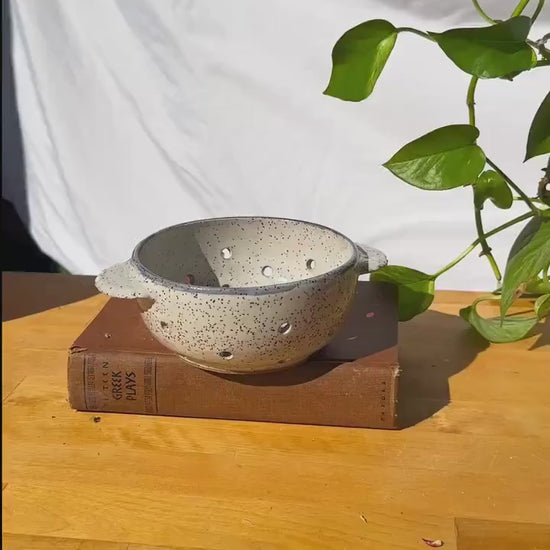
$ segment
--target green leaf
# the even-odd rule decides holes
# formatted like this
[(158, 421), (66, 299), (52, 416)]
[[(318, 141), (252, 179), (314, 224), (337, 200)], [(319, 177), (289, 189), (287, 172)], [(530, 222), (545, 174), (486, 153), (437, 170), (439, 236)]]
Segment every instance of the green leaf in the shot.
[(480, 316), (477, 312), (476, 307), (479, 302), (496, 299), (494, 297), (476, 299), (472, 305), (460, 310), (460, 315), (484, 337), (489, 341), (495, 343), (504, 343), (516, 341), (526, 337), (531, 330), (538, 322), (537, 318), (508, 317), (501, 320), (500, 317), (487, 319)]
[(531, 69), (538, 61), (535, 52), (526, 42), (531, 23), (529, 17), (520, 16), (487, 27), (451, 29), (442, 33), (429, 33), (449, 58), (461, 69), (469, 74), (482, 78), (495, 78)]
[(450, 189), (473, 183), (485, 165), (485, 156), (480, 147), (474, 144), (480, 132), (476, 127), (469, 125), (449, 125), (435, 130), (409, 143), (402, 148), (390, 159), (384, 164), (393, 174), (411, 185), (428, 190), (441, 190)]
[(544, 154), (550, 153), (550, 91), (543, 100), (534, 117), (529, 131), (527, 143), (525, 160)]
[(393, 48), (397, 35), (396, 28), (386, 20), (372, 20), (361, 24), (347, 31), (336, 43), (332, 52), (332, 71), (329, 83), (323, 94), (349, 101), (360, 101), (366, 98), (371, 94), (378, 79)]
[(370, 279), (374, 281), (388, 282), (398, 286), (398, 299), (399, 321), (407, 321), (424, 311), (431, 305), (434, 297), (434, 277), (416, 270), (401, 266), (387, 266), (372, 273)]
[(550, 262), (550, 218), (536, 217), (531, 220), (522, 231), (513, 244), (504, 275), (502, 287), (501, 314), (503, 317), (513, 301), (515, 292), (520, 285), (535, 278)]
[(507, 262), (510, 262), (511, 258), (517, 254), (540, 228), (541, 220), (537, 217), (532, 217), (526, 224), (522, 229), (516, 238), (510, 250)]
[(479, 175), (474, 187), (474, 202), (477, 209), (482, 209), (486, 200), (490, 199), (496, 207), (503, 209), (509, 209), (513, 203), (513, 194), (502, 176), (493, 170), (488, 170)]
[(535, 302), (534, 308), (536, 314), (539, 319), (542, 319), (550, 314), (550, 294), (546, 294), (539, 297)]

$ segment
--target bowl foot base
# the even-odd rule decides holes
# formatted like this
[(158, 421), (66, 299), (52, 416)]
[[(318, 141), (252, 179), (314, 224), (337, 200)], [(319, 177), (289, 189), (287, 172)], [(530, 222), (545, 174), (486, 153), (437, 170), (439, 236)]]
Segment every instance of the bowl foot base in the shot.
[(286, 362), (282, 362), (271, 365), (263, 366), (259, 368), (251, 366), (238, 369), (233, 369), (228, 365), (227, 367), (223, 367), (217, 364), (215, 365), (199, 362), (190, 358), (180, 354), (179, 357), (186, 363), (203, 370), (223, 374), (242, 375), (259, 374), (270, 373), (288, 369), (302, 364), (307, 361), (308, 357), (303, 358), (298, 360), (294, 360)]

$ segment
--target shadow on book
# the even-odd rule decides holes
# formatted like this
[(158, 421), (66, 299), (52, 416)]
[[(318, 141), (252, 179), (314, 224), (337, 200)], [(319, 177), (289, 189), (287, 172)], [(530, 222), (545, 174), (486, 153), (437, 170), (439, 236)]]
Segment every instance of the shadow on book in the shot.
[(233, 383), (251, 386), (292, 386), (306, 383), (321, 377), (327, 374), (340, 363), (328, 362), (326, 363), (306, 364), (281, 371), (269, 373), (246, 375), (238, 375), (210, 372), (208, 374)]

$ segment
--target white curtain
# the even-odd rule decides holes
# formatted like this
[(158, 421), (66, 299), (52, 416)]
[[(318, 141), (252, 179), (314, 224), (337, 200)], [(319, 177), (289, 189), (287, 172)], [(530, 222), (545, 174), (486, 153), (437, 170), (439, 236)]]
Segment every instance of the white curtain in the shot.
[[(346, 103), (322, 94), (330, 75), (332, 46), (345, 30), (368, 19), (385, 18), (398, 25), (438, 31), (455, 26), (483, 25), (469, 0), (231, 0), (12, 0), (13, 48), (16, 90), (23, 141), (31, 232), (43, 250), (74, 273), (92, 273), (128, 257), (137, 241), (164, 226), (200, 218), (234, 215), (270, 215), (296, 218), (322, 223), (386, 252), (391, 262), (433, 272), (452, 259), (475, 238), (470, 189), (426, 193), (406, 185), (380, 166), (403, 144), (441, 125), (467, 122), (465, 99), (469, 76), (455, 67), (435, 45), (414, 35), (401, 35), (372, 96), (363, 103)], [(481, 147), (531, 194), (535, 192), (543, 162), (538, 158), (522, 164), (529, 125), (550, 84), (546, 68), (520, 75), (513, 83), (498, 79), (478, 83), (477, 105)], [(486, 261), (474, 254), (440, 280), (440, 288), (492, 289), (495, 283)], [(484, 7), (494, 18), (505, 18), (515, 5), (515, 0), (485, 0)], [(502, 262), (519, 226), (491, 240), (497, 259)], [(510, 213), (487, 206), (484, 211), (487, 229), (509, 220)], [(548, 7), (534, 26), (533, 37), (550, 31)], [(526, 211), (518, 203), (513, 213)]]

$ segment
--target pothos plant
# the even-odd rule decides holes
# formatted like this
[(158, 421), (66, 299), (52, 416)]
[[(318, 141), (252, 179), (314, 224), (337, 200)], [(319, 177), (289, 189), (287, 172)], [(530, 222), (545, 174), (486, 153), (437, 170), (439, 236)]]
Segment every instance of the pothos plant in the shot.
[[(385, 20), (369, 20), (347, 31), (336, 43), (332, 52), (332, 74), (324, 94), (348, 101), (361, 101), (370, 96), (400, 33), (412, 33), (437, 45), (457, 67), (472, 76), (465, 92), (468, 123), (448, 125), (434, 130), (408, 143), (393, 155), (383, 166), (408, 184), (429, 191), (440, 191), (463, 187), (471, 191), (477, 239), (452, 261), (432, 275), (403, 266), (389, 265), (373, 274), (370, 279), (392, 283), (398, 286), (399, 318), (405, 322), (427, 309), (433, 301), (436, 278), (452, 268), (478, 247), (490, 265), (496, 279), (496, 289), (491, 296), (478, 299), (460, 311), (461, 316), (490, 342), (509, 342), (524, 338), (550, 311), (550, 188), (550, 157), (543, 169), (543, 175), (535, 192), (528, 194), (501, 169), (477, 144), (479, 131), (476, 125), (475, 94), (479, 79), (513, 79), (523, 72), (533, 70), (549, 70), (550, 52), (546, 46), (550, 33), (538, 40), (530, 40), (529, 35), (532, 25), (543, 9), (545, 0), (538, 0), (531, 16), (522, 15), (531, 0), (521, 0), (506, 21), (494, 20), (485, 13), (477, 0), (472, 0), (477, 11), (491, 25), (472, 28), (454, 28), (441, 33), (428, 32), (408, 27), (397, 27)], [(525, 160), (550, 153), (550, 92), (535, 113), (526, 141)], [(511, 248), (503, 275), (491, 251), (489, 237), (522, 222), (526, 222)], [(484, 228), (482, 214), (485, 206), (509, 209), (515, 200), (523, 201), (528, 211), (489, 231)], [(526, 293), (534, 297), (533, 312), (527, 316), (506, 316), (515, 298)], [(500, 318), (484, 319), (476, 310), (478, 302), (500, 298)]]

